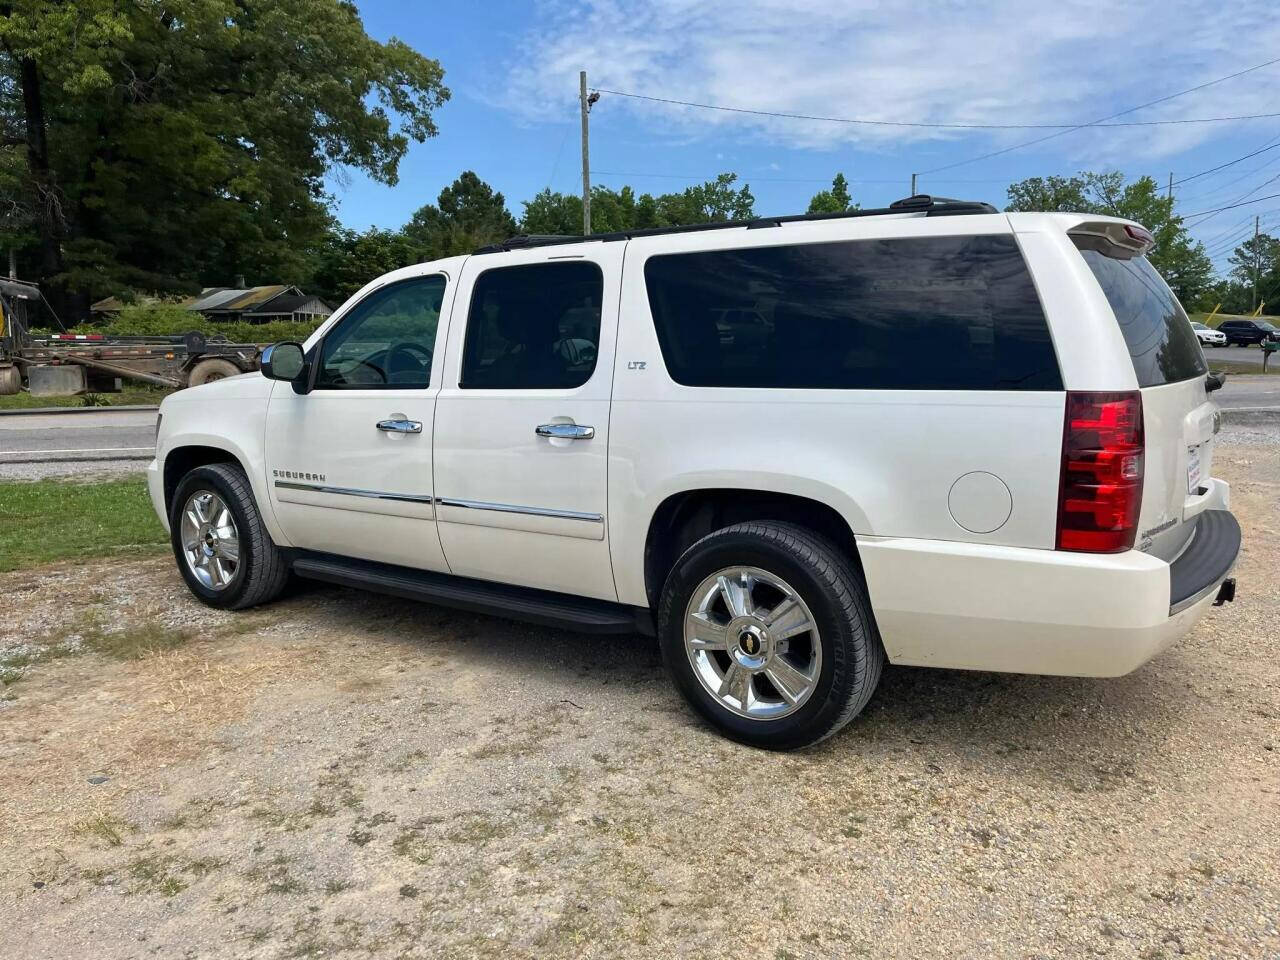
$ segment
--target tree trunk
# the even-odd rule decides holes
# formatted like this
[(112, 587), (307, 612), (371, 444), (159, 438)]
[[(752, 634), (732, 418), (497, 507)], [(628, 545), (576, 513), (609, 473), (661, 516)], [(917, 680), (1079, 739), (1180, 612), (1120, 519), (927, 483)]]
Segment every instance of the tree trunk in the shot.
[(45, 116), (38, 65), (34, 59), (24, 56), (20, 62), (20, 78), (24, 104), (28, 165), (36, 206), (36, 221), (39, 234), (40, 274), (42, 281), (63, 271), (61, 244), (63, 213), (50, 165)]

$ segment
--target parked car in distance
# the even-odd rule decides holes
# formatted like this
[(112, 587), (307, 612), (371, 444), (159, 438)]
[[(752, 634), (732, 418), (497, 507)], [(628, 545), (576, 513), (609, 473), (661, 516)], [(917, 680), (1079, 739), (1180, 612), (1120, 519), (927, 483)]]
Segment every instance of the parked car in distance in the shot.
[(1197, 338), (1202, 346), (1227, 346), (1227, 338), (1225, 334), (1202, 323), (1193, 321), (1192, 326), (1196, 333)]
[(1260, 344), (1265, 340), (1280, 340), (1280, 330), (1269, 322), (1250, 318), (1224, 320), (1217, 329), (1226, 337), (1228, 345), (1240, 345), (1247, 346)]
[(210, 606), (237, 610), (274, 599), (292, 574), (590, 632), (655, 635), (677, 689), (701, 715), (733, 739), (768, 748), (802, 747), (837, 732), (869, 702), (885, 664), (1086, 676), (1115, 676), (1134, 670), (1190, 630), (1214, 602), (1231, 600), (1240, 538), (1226, 483), (1212, 476), (1217, 421), (1205, 359), (1183, 307), (1145, 257), (1152, 235), (1133, 222), (1085, 214), (999, 213), (990, 205), (915, 196), (881, 209), (601, 236), (518, 239), (389, 273), (365, 286), (304, 343), (279, 343), (263, 353), (262, 372), (180, 392), (163, 401), (148, 488), (190, 592)]

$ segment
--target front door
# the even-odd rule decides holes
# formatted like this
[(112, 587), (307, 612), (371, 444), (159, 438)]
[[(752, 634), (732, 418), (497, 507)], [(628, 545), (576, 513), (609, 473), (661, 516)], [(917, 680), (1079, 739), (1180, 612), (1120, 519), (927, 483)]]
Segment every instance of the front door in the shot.
[(301, 396), (286, 382), (276, 382), (268, 408), (266, 429), (267, 479), (277, 520), (294, 546), (346, 556), (437, 570), (446, 570), (434, 519), (432, 476), (432, 428), (440, 371), (436, 356), (436, 334), (443, 308), (447, 317), (448, 278), (437, 273), (393, 281), (376, 288), (349, 309), (311, 350), (313, 390)]
[(447, 368), (436, 411), (435, 458), (438, 529), (451, 571), (456, 574), (605, 599), (616, 599), (607, 539), (606, 473), (609, 415), (623, 243), (543, 248), (505, 257), (500, 267), (483, 254), (470, 257), (463, 270), (450, 329)]

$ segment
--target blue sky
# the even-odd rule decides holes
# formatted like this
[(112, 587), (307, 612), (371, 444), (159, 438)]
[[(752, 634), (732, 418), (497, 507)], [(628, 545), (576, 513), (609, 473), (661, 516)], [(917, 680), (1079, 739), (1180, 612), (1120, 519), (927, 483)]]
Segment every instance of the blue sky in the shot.
[[(1280, 56), (1280, 20), (1269, 3), (1250, 0), (1120, 5), (1099, 0), (1064, 0), (1050, 4), (993, 0), (914, 5), (796, 0), (553, 0), (416, 4), (384, 0), (357, 0), (367, 31), (378, 38), (398, 37), (443, 64), (453, 99), (437, 114), (440, 136), (411, 148), (393, 188), (348, 171), (329, 180), (340, 218), (348, 227), (397, 227), (466, 168), (504, 193), (512, 212), (542, 188), (579, 191), (577, 72), (586, 68), (591, 86), (667, 98), (778, 112), (878, 120), (990, 124), (1087, 122)], [(751, 186), (760, 214), (802, 213), (811, 195), (842, 170), (862, 206), (879, 206), (909, 193), (911, 172), (920, 172), (919, 191), (1004, 204), (1007, 183), (1030, 176), (1107, 169), (1178, 180), (1280, 141), (1280, 117), (1223, 123), (1087, 129), (933, 174), (929, 171), (1047, 135), (1052, 130), (950, 131), (795, 120), (700, 110), (603, 94), (591, 117), (593, 182), (666, 193), (731, 170)], [(1130, 115), (1123, 119), (1160, 120), (1280, 112), (1280, 63)], [(1279, 148), (1175, 187), (1180, 212), (1187, 214), (1280, 192)], [(1280, 198), (1192, 220), (1194, 233), (1221, 265), (1237, 239), (1250, 233), (1255, 212), (1280, 233)]]

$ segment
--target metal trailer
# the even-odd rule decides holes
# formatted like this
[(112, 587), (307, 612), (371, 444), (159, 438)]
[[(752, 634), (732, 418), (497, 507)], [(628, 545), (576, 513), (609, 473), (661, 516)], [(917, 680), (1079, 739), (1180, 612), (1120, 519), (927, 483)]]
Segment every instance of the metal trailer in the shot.
[(25, 381), (32, 392), (51, 396), (90, 392), (117, 392), (125, 379), (179, 389), (258, 369), (261, 350), (258, 345), (237, 343), (195, 332), (174, 336), (117, 336), (57, 334), (36, 337), (30, 333), (30, 319), (42, 296), (34, 284), (0, 278), (0, 395), (17, 393)]

